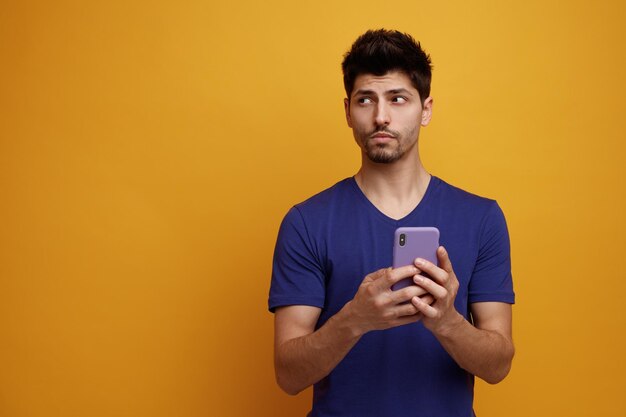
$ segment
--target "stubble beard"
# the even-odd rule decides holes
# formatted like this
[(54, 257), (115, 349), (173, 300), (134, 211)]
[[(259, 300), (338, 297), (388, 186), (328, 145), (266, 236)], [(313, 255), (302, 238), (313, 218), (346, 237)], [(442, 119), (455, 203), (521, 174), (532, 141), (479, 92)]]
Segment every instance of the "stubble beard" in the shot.
[[(367, 133), (363, 132), (355, 132), (358, 136), (358, 140), (362, 147), (366, 155), (371, 162), (384, 164), (388, 164), (396, 162), (404, 156), (406, 152), (408, 143), (406, 138), (410, 138), (417, 134), (416, 129), (412, 129), (412, 131), (403, 133), (386, 129), (379, 129), (375, 131)], [(388, 133), (393, 136), (393, 141), (383, 144), (373, 144), (371, 139), (373, 135), (380, 132)]]
[(375, 163), (388, 164), (392, 163), (400, 159), (405, 152), (396, 138), (395, 146), (391, 147), (394, 143), (372, 145), (368, 140), (365, 144), (365, 152), (368, 158), (371, 161)]

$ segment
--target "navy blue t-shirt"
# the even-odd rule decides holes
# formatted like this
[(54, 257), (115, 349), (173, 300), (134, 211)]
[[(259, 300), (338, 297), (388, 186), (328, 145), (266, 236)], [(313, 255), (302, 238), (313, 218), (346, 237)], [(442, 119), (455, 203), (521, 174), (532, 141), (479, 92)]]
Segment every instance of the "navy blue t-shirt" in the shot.
[[(269, 309), (290, 305), (307, 305), (322, 308), (316, 328), (320, 327), (354, 297), (359, 286), (367, 274), (392, 265), (394, 233), (397, 227), (418, 226), (434, 226), (440, 230), (440, 242), (447, 250), (460, 285), (455, 302), (456, 309), (468, 319), (470, 303), (490, 301), (514, 303), (510, 262), (510, 248), (507, 228), (503, 214), (496, 202), (468, 193), (432, 176), (423, 199), (411, 213), (398, 221), (381, 213), (366, 197), (351, 176), (292, 208), (282, 222), (275, 248), (272, 279), (269, 297)], [(472, 416), (474, 377), (459, 367), (430, 332), (420, 322), (365, 334), (333, 371), (314, 386), (312, 417), (349, 416), (468, 416)]]

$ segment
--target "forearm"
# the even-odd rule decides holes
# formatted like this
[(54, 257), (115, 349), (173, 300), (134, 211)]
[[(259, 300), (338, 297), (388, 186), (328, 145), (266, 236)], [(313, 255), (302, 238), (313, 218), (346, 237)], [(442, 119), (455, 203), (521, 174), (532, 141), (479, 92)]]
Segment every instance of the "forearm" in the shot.
[(278, 385), (289, 394), (294, 395), (328, 375), (346, 355), (361, 337), (360, 332), (355, 331), (348, 318), (349, 314), (345, 307), (331, 318), (320, 328), (312, 333), (286, 341), (277, 346), (275, 350), (275, 368)]
[(415, 307), (406, 301), (422, 297), (425, 304), (432, 303), (433, 297), (417, 286), (411, 286), (395, 291), (390, 290), (393, 284), (416, 274), (417, 270), (414, 266), (406, 266), (394, 269), (386, 268), (374, 272), (366, 276), (353, 299), (346, 303), (343, 308), (318, 329), (314, 331), (320, 312), (320, 308), (301, 306), (288, 306), (276, 312), (275, 367), (277, 381), (280, 387), (288, 393), (294, 395), (325, 377), (333, 370), (365, 333), (374, 330), (381, 330), (415, 322), (421, 319)]
[(457, 317), (452, 324), (436, 331), (435, 335), (444, 348), (461, 367), (470, 373), (492, 384), (497, 383), (504, 379), (509, 372), (514, 354), (514, 346), (512, 341), (497, 331), (481, 329), (474, 326), (457, 313)]

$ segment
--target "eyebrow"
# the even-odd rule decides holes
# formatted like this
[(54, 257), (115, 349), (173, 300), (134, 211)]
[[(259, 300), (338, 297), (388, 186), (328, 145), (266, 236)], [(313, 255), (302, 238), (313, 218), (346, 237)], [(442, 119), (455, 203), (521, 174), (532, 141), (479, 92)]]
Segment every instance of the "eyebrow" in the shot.
[[(406, 94), (412, 96), (413, 94), (408, 90), (404, 88), (396, 88), (398, 89), (393, 89), (385, 91), (384, 94), (389, 95), (398, 94), (403, 93), (401, 94)], [(354, 96), (359, 95), (370, 95), (375, 94), (377, 93), (373, 90), (360, 89), (353, 93)]]
[(392, 94), (400, 94), (400, 93), (409, 95), (413, 95), (410, 91), (404, 88), (400, 88), (398, 89), (393, 89), (388, 91), (387, 93)]

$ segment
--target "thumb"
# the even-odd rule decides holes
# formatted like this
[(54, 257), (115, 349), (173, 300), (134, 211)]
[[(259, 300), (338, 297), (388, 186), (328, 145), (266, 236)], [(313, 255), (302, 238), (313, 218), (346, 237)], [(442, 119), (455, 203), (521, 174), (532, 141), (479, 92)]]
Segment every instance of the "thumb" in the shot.
[(440, 268), (444, 269), (445, 271), (450, 273), (454, 271), (453, 270), (451, 262), (448, 253), (444, 247), (440, 246), (437, 250), (437, 256), (439, 263)]

